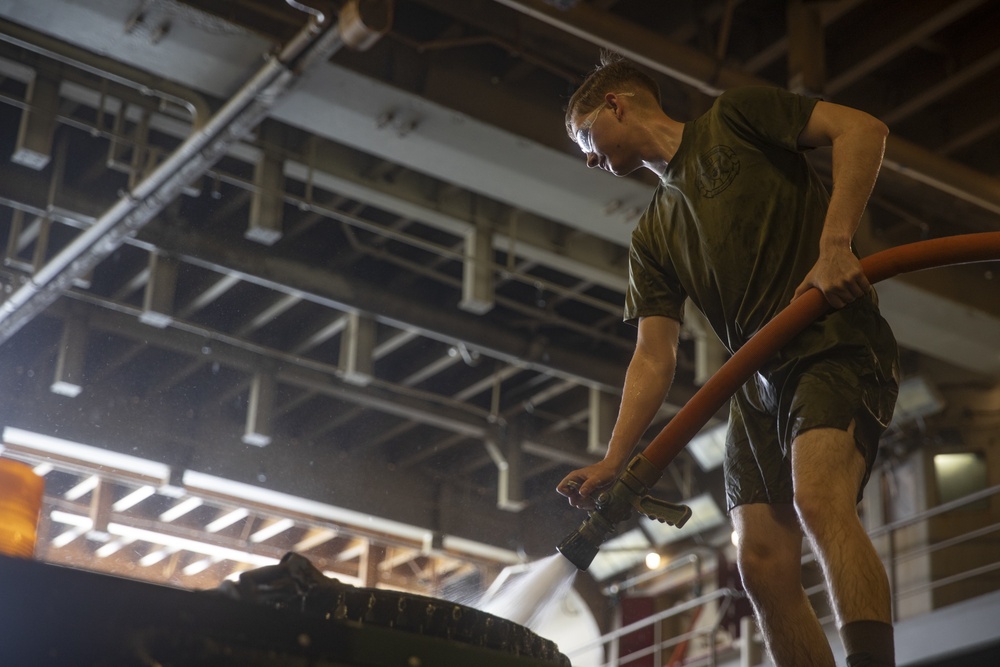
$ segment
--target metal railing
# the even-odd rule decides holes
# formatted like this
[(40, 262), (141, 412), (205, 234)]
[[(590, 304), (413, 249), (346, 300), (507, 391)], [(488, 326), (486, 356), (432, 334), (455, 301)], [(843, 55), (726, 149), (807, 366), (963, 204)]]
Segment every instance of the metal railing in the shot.
[[(966, 561), (966, 569), (935, 578), (935, 568), (928, 567), (925, 579), (916, 583), (901, 581), (900, 563), (921, 557), (938, 558), (949, 549), (994, 536), (1000, 541), (1000, 484), (869, 530), (872, 540), (884, 539), (887, 553), (883, 557), (892, 592), (894, 618), (899, 622), (898, 605), (900, 600), (986, 575), (997, 573), (995, 580), (968, 597), (1000, 589), (1000, 548), (984, 549), (982, 558)], [(742, 655), (753, 649), (745, 636), (737, 644), (731, 636), (720, 640), (720, 628), (730, 605), (745, 594), (735, 589), (723, 588), (693, 598), (608, 633), (589, 643), (567, 651), (567, 657), (582, 656), (598, 647), (604, 647), (605, 661), (601, 667), (627, 667), (645, 659), (641, 664), (656, 667), (670, 667), (664, 654), (683, 643), (703, 637), (707, 647), (696, 655), (689, 655), (674, 663), (686, 667), (717, 666), (721, 658), (732, 664), (753, 664)], [(956, 535), (933, 541), (930, 536), (931, 521), (986, 500), (990, 509), (984, 510), (985, 522)], [(664, 620), (695, 613), (712, 614), (710, 622), (703, 620), (689, 631), (663, 637)], [(648, 645), (620, 656), (619, 641), (625, 636), (651, 628), (652, 639)], [(927, 523), (927, 539), (910, 547), (901, 550), (897, 544), (900, 531)], [(805, 589), (809, 597), (827, 594), (825, 585), (821, 584)], [(633, 584), (649, 582), (655, 575), (648, 573), (629, 579)], [(700, 569), (693, 583), (693, 590), (700, 591), (705, 573)], [(604, 591), (621, 594), (630, 586), (607, 587)], [(824, 615), (819, 620), (825, 625), (834, 623), (833, 615)], [(816, 560), (810, 552), (803, 556), (803, 566)], [(930, 611), (942, 606), (931, 600), (928, 605)], [(701, 562), (680, 556), (689, 562)]]

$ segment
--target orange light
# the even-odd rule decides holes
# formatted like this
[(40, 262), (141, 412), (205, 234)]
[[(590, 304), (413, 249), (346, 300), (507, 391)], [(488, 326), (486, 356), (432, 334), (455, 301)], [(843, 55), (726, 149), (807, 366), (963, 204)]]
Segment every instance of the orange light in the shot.
[(37, 535), (37, 526), (44, 489), (44, 479), (33, 472), (31, 467), (23, 463), (6, 459), (0, 459), (0, 553), (10, 556), (29, 558), (33, 557)]

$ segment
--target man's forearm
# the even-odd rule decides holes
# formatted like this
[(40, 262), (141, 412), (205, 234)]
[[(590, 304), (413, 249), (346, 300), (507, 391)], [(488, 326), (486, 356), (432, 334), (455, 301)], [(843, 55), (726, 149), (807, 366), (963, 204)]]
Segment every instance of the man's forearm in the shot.
[(645, 355), (637, 353), (633, 358), (627, 371), (623, 392), (622, 402), (605, 458), (619, 470), (625, 465), (636, 444), (648, 428), (668, 393), (673, 377), (675, 366), (674, 359), (667, 362), (655, 362)]
[(885, 125), (871, 117), (864, 125), (835, 138), (833, 142), (833, 190), (821, 238), (821, 253), (824, 248), (842, 248), (849, 245), (855, 234), (877, 178), (881, 166), (887, 132)]

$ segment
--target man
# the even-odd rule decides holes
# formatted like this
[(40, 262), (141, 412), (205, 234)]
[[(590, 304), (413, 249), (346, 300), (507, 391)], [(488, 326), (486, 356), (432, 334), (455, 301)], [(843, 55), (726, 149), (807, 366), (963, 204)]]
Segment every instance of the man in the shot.
[[(834, 666), (833, 654), (800, 583), (801, 542), (804, 533), (822, 565), (850, 667), (895, 665), (889, 588), (885, 570), (857, 515), (856, 506), (873, 465), (879, 437), (890, 420), (896, 397), (898, 370), (896, 345), (851, 244), (880, 168), (887, 130), (882, 122), (860, 111), (767, 88), (744, 88), (723, 93), (707, 113), (690, 123), (677, 122), (662, 111), (656, 82), (619, 57), (607, 56), (568, 102), (567, 130), (585, 154), (588, 164), (622, 177), (643, 166), (657, 174), (661, 182), (632, 236), (625, 320), (638, 324), (637, 344), (626, 375), (621, 407), (604, 460), (569, 474), (557, 488), (576, 508), (592, 508), (597, 493), (615, 480), (667, 394), (674, 372), (684, 302), (687, 297), (704, 313), (727, 348), (733, 353), (794, 298), (815, 286), (835, 309), (808, 328), (757, 373), (731, 400), (725, 471), (728, 503), (736, 534), (739, 569), (772, 660), (780, 667)], [(829, 197), (801, 151), (831, 145), (834, 188)]]

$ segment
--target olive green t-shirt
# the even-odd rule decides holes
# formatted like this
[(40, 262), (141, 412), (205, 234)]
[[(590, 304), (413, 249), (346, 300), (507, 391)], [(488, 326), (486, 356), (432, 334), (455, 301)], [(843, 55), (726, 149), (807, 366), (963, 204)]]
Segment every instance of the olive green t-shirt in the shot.
[[(750, 87), (723, 92), (708, 112), (685, 125), (680, 146), (633, 233), (630, 250), (630, 276), (624, 318), (633, 324), (643, 317), (659, 315), (681, 320), (686, 296), (702, 311), (729, 352), (734, 352), (789, 303), (797, 286), (818, 258), (820, 236), (830, 197), (798, 146), (797, 139), (817, 101), (776, 88)], [(822, 336), (835, 346), (843, 331)]]

